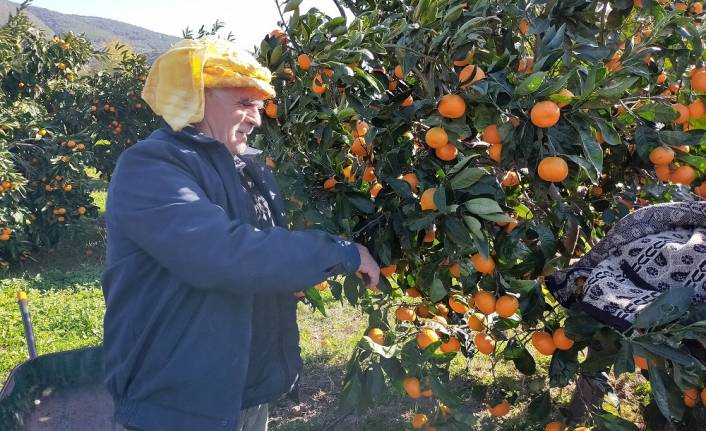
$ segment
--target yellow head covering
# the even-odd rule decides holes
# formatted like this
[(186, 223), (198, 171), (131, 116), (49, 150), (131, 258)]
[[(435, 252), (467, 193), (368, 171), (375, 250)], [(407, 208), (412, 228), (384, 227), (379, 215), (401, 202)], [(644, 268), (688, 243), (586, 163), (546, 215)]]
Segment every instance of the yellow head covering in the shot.
[(249, 87), (261, 90), (264, 99), (274, 97), (275, 93), (274, 88), (270, 85), (271, 73), (268, 69), (260, 65), (252, 55), (240, 50), (231, 42), (211, 37), (197, 39), (188, 39), (180, 41), (156, 60), (149, 73), (141, 96), (157, 115), (161, 116), (175, 130), (180, 130), (187, 125), (202, 121), (204, 114), (204, 88)]

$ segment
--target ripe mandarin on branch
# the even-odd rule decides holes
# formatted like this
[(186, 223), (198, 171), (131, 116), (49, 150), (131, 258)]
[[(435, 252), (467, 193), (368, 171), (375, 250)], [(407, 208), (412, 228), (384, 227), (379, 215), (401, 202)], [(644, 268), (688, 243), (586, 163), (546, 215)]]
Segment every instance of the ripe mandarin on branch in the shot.
[(548, 128), (553, 126), (559, 121), (561, 113), (560, 108), (557, 104), (551, 101), (543, 101), (535, 104), (531, 110), (530, 115), (531, 120), (534, 125), (541, 128)]
[(416, 340), (419, 348), (426, 349), (430, 345), (440, 340), (435, 331), (431, 329), (423, 329), (417, 336)]
[(502, 139), (497, 127), (497, 125), (493, 124), (484, 128), (482, 135), (482, 140), (492, 145), (497, 145), (502, 144)]
[(660, 146), (655, 148), (650, 152), (649, 157), (650, 161), (655, 165), (668, 165), (674, 160), (675, 154), (671, 148), (667, 147)]
[(421, 386), (418, 378), (411, 376), (407, 376), (403, 381), (403, 387), (409, 397), (413, 399), (417, 399), (421, 397)]
[(474, 296), (474, 302), (476, 309), (477, 309), (484, 314), (488, 315), (495, 312), (496, 306), (496, 299), (494, 295), (490, 292), (481, 290), (477, 292)]
[(461, 96), (454, 94), (448, 94), (443, 96), (440, 100), (438, 107), (438, 111), (440, 115), (446, 118), (454, 119), (461, 118), (465, 114), (466, 108), (465, 101)]
[(448, 144), (448, 136), (445, 130), (441, 127), (433, 127), (426, 132), (425, 137), (426, 144), (430, 147), (435, 149), (440, 148), (447, 144)]
[(492, 257), (484, 258), (479, 252), (471, 256), (471, 261), (478, 272), (488, 275), (493, 273), (495, 269), (495, 263)]
[(554, 343), (557, 348), (561, 350), (569, 350), (574, 344), (574, 340), (567, 337), (564, 328), (559, 328), (553, 333), (552, 338)]
[(515, 314), (519, 308), (519, 303), (518, 299), (514, 296), (510, 295), (504, 295), (497, 299), (496, 304), (496, 311), (499, 316), (504, 318), (508, 318)]
[(551, 156), (543, 159), (538, 166), (538, 175), (542, 180), (550, 182), (560, 182), (567, 178), (569, 173), (568, 165), (562, 158)]
[(367, 334), (370, 339), (375, 343), (380, 345), (384, 345), (384, 333), (381, 329), (377, 328), (371, 328)]
[(510, 406), (508, 401), (507, 400), (503, 400), (502, 402), (494, 406), (489, 407), (488, 411), (489, 411), (492, 416), (498, 417), (502, 417), (508, 414), (510, 409)]
[(437, 209), (436, 205), (434, 202), (434, 195), (436, 191), (436, 188), (429, 188), (423, 192), (420, 198), (420, 204), (422, 210), (433, 210)]
[(494, 340), (487, 334), (480, 332), (474, 336), (474, 343), (478, 351), (484, 354), (489, 355), (493, 352), (494, 348)]
[(471, 86), (476, 82), (485, 78), (486, 76), (484, 72), (480, 67), (473, 65), (469, 65), (464, 67), (459, 74), (459, 81), (462, 83), (461, 88), (465, 89)]
[(544, 331), (537, 331), (532, 334), (531, 340), (533, 345), (538, 352), (544, 355), (548, 356), (553, 354), (556, 349), (556, 345), (555, 345), (551, 335)]

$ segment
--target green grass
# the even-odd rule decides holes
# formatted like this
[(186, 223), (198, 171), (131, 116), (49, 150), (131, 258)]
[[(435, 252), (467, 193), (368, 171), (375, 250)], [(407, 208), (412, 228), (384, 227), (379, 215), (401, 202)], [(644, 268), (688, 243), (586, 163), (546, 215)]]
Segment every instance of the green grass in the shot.
[(28, 292), (31, 317), (39, 354), (67, 350), (101, 343), (102, 337), (102, 322), (104, 311), (104, 305), (99, 281), (100, 273), (97, 267), (89, 267), (78, 271), (67, 273), (59, 271), (23, 277), (11, 277), (0, 281), (0, 382), (4, 382), (11, 369), (28, 358), (22, 323), (16, 299), (16, 292), (23, 291)]
[(104, 215), (105, 211), (105, 203), (107, 192), (107, 188), (108, 184), (107, 181), (100, 179), (99, 173), (94, 168), (86, 167), (85, 172), (89, 178), (89, 187), (93, 190), (90, 194), (96, 206), (98, 206), (100, 216)]
[(97, 190), (90, 193), (95, 205), (99, 207), (99, 213), (102, 217), (105, 213), (106, 201), (107, 191), (103, 190)]

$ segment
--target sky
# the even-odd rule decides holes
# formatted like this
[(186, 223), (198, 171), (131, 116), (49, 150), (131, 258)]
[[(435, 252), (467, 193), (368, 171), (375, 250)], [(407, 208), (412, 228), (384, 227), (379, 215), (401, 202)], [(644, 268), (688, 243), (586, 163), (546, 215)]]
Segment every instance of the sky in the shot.
[[(34, 0), (32, 5), (63, 13), (108, 18), (124, 22), (169, 35), (181, 36), (183, 28), (198, 29), (202, 24), (209, 28), (217, 19), (226, 23), (226, 27), (219, 33), (225, 36), (231, 30), (236, 38), (236, 44), (245, 49), (251, 50), (253, 46), (258, 45), (264, 36), (276, 27), (279, 16), (274, 0), (198, 0), (192, 1), (160, 0)], [(314, 6), (331, 16), (338, 16), (339, 12), (332, 0), (304, 0), (300, 6), (301, 13), (307, 11)]]

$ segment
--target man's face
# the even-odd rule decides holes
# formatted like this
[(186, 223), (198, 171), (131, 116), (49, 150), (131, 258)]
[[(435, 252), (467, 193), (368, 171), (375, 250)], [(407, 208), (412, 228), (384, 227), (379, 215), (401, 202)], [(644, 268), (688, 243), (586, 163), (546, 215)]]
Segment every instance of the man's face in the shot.
[(216, 138), (223, 142), (229, 149), (244, 146), (247, 140), (247, 135), (251, 133), (255, 127), (260, 126), (261, 122), (260, 112), (264, 105), (262, 93), (255, 88), (228, 88), (206, 89), (205, 94), (205, 107), (204, 122), (207, 122)]

